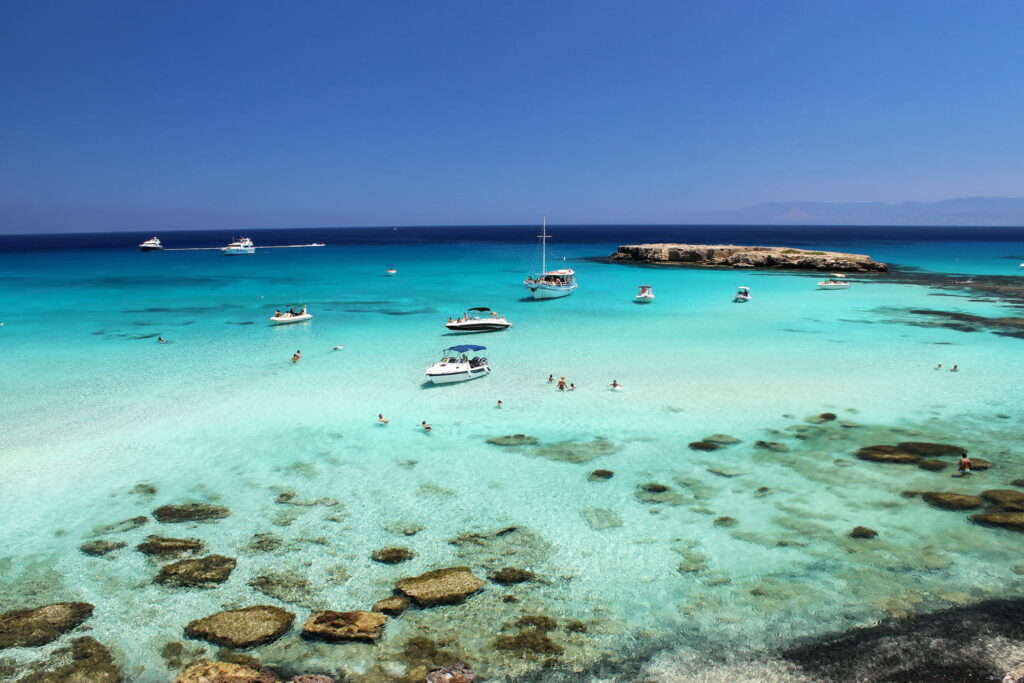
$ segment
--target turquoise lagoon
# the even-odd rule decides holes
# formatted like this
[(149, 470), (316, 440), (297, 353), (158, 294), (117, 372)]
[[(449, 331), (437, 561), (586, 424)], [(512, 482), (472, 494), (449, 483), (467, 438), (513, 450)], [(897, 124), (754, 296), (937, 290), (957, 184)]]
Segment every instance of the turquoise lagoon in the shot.
[[(253, 256), (225, 257), (214, 251), (138, 253), (135, 236), (76, 237), (76, 249), (6, 237), (0, 257), (0, 382), (4, 398), (0, 422), (3, 610), (74, 599), (96, 604), (90, 633), (113, 650), (129, 681), (168, 681), (175, 674), (160, 653), (194, 619), (228, 607), (275, 603), (304, 619), (314, 608), (365, 609), (390, 594), (397, 579), (440, 567), (470, 565), (480, 577), (504, 566), (528, 568), (539, 580), (509, 587), (492, 583), (462, 605), (411, 611), (390, 621), (379, 644), (324, 645), (302, 641), (297, 631), (250, 653), (282, 673), (321, 672), (358, 680), (397, 680), (431, 661), (410, 653), (409, 638), (430, 637), (493, 680), (713, 679), (745, 670), (747, 679), (805, 680), (773, 654), (788, 643), (918, 613), (1024, 593), (1024, 535), (970, 524), (966, 513), (933, 509), (902, 491), (982, 492), (1024, 476), (1021, 446), (1024, 339), (941, 327), (911, 310), (930, 309), (992, 317), (1019, 315), (1019, 304), (953, 284), (964, 276), (997, 276), (1020, 286), (1024, 232), (911, 230), (793, 229), (553, 229), (552, 254), (575, 267), (582, 286), (572, 298), (528, 301), (520, 284), (536, 257), (533, 228), (498, 229), (255, 232), (256, 244), (327, 241), (327, 248), (262, 250)], [(813, 274), (630, 267), (598, 261), (621, 243), (669, 240), (775, 243), (854, 251), (900, 264), (902, 277), (855, 277), (848, 291), (817, 291)], [(171, 589), (151, 582), (159, 566), (132, 548), (149, 534), (201, 538), (210, 550), (239, 560), (228, 582), (211, 589)], [(996, 465), (966, 481), (941, 472), (857, 460), (856, 448), (908, 440), (956, 443)], [(486, 344), (493, 374), (458, 386), (424, 387), (423, 369), (452, 343)], [(158, 505), (195, 501), (227, 505), (232, 515), (218, 522), (178, 525), (150, 522), (132, 531), (96, 536), (97, 527), (148, 514)], [(549, 635), (561, 653), (497, 649), (495, 638), (517, 633), (516, 620), (541, 613), (560, 623)], [(505, 313), (515, 326), (506, 333), (452, 336), (442, 326), (448, 316), (481, 304)], [(302, 301), (316, 317), (311, 323), (272, 328), (266, 320), (275, 308)], [(372, 562), (370, 552), (385, 546), (409, 547), (416, 558), (395, 566)], [(230, 234), (164, 234), (167, 246), (219, 244)], [(712, 453), (690, 450), (686, 444), (723, 432), (741, 441)], [(540, 447), (507, 448), (486, 443), (489, 437), (519, 433), (536, 436)], [(96, 537), (128, 544), (105, 557), (86, 556), (78, 546)], [(296, 579), (270, 597), (248, 583), (266, 574)], [(46, 655), (48, 647), (0, 652), (16, 667)], [(647, 306), (631, 303), (638, 284), (653, 284), (658, 300)], [(189, 658), (216, 655), (215, 646), (185, 640)], [(860, 542), (846, 536), (858, 524), (878, 530), (878, 538)], [(252, 549), (255, 533), (281, 539), (273, 551)], [(545, 381), (564, 374), (579, 390), (559, 393)], [(753, 288), (751, 303), (730, 303), (739, 285)], [(755, 448), (758, 439), (785, 443), (788, 453)], [(840, 419), (815, 426), (805, 419), (828, 411)], [(651, 482), (669, 487), (654, 497), (639, 488)], [(610, 480), (587, 479), (598, 468), (615, 471)], [(277, 503), (285, 491), (307, 506)], [(582, 634), (564, 627), (577, 619), (587, 626)], [(481, 534), (473, 542), (450, 542), (466, 533)]]

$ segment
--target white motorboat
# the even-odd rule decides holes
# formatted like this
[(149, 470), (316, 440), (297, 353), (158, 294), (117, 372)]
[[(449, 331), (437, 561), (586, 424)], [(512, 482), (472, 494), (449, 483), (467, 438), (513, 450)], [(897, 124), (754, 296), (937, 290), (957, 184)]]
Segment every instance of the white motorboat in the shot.
[(234, 241), (221, 249), (222, 253), (229, 255), (255, 254), (255, 249), (253, 241), (249, 238), (241, 238)]
[(160, 240), (155, 236), (147, 240), (146, 240), (139, 244), (140, 250), (145, 252), (163, 250), (164, 248)]
[(818, 289), (825, 290), (837, 290), (848, 289), (851, 283), (834, 279), (830, 279), (828, 280), (817, 282)]
[(394, 265), (388, 265), (386, 268), (385, 275), (388, 276), (392, 276), (396, 275), (398, 271), (397, 270)]
[(300, 311), (296, 311), (293, 307), (287, 311), (275, 311), (275, 315), (271, 316), (269, 320), (276, 325), (296, 323), (311, 320), (314, 316), (307, 311), (307, 307), (303, 305)]
[(733, 302), (739, 303), (748, 302), (752, 298), (750, 292), (750, 287), (741, 286), (734, 297)]
[(461, 345), (445, 349), (440, 361), (426, 368), (425, 373), (430, 382), (436, 384), (454, 383), (471, 380), (486, 375), (491, 372), (486, 358), (477, 356), (469, 358), (467, 353), (482, 351), (487, 347), (476, 345)]
[(471, 333), (497, 331), (509, 329), (512, 325), (506, 318), (486, 307), (476, 307), (470, 309), (458, 319), (449, 318), (445, 326), (449, 331), (460, 333)]
[(544, 217), (541, 239), (542, 259), (542, 269), (539, 275), (532, 275), (524, 281), (524, 285), (530, 292), (533, 299), (548, 299), (565, 297), (573, 293), (578, 286), (575, 276), (575, 271), (571, 269), (561, 269), (548, 271), (546, 267), (546, 241), (549, 236), (546, 232), (546, 217)]
[(655, 295), (651, 286), (644, 285), (639, 287), (639, 291), (633, 300), (637, 303), (650, 303), (655, 299)]

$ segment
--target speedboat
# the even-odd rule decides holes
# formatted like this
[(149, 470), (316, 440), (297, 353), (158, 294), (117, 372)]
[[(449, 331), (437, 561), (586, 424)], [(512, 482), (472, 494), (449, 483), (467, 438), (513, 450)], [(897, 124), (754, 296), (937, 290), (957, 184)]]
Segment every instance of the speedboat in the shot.
[(254, 242), (249, 238), (241, 238), (234, 241), (221, 249), (222, 253), (229, 255), (254, 254), (255, 252)]
[(470, 309), (458, 319), (450, 319), (444, 326), (453, 332), (466, 333), (496, 331), (509, 329), (512, 325), (504, 316), (500, 316), (495, 312), (486, 307), (476, 307)]
[(655, 295), (651, 286), (642, 285), (644, 286), (640, 286), (639, 291), (633, 300), (637, 303), (650, 303), (655, 299)]
[(750, 292), (750, 288), (745, 286), (741, 286), (734, 297), (733, 302), (739, 303), (748, 302), (752, 298)]
[(427, 378), (431, 383), (438, 384), (452, 383), (466, 381), (486, 375), (491, 372), (486, 358), (477, 356), (469, 358), (467, 353), (485, 350), (485, 346), (471, 345), (458, 345), (444, 350), (441, 360), (427, 368), (425, 372)]
[(830, 279), (828, 280), (817, 282), (818, 289), (825, 290), (835, 290), (848, 289), (851, 283), (834, 279)]
[(386, 268), (385, 275), (388, 276), (392, 276), (396, 275), (398, 271), (397, 270), (393, 265), (388, 265)]
[(292, 309), (283, 312), (277, 311), (269, 319), (273, 324), (277, 325), (295, 323), (310, 320), (313, 318), (312, 314), (308, 313), (307, 308), (304, 304), (300, 311), (296, 312)]
[(541, 238), (542, 267), (540, 275), (532, 275), (525, 280), (523, 284), (527, 288), (534, 299), (546, 299), (566, 297), (574, 292), (578, 286), (575, 276), (575, 271), (571, 269), (561, 269), (548, 271), (546, 267), (546, 241), (549, 236), (546, 232), (546, 217), (544, 217), (542, 235), (537, 237)]
[(163, 250), (164, 248), (160, 240), (155, 236), (139, 244), (140, 249), (145, 252)]

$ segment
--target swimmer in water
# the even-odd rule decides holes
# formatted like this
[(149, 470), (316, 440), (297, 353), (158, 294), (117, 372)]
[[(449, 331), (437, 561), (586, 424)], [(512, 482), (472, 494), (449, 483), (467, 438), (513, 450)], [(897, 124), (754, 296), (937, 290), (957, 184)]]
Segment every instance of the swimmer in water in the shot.
[(958, 365), (956, 364), (954, 364), (950, 371), (953, 372), (958, 372)]
[(618, 381), (613, 379), (612, 383), (608, 385), (611, 389), (616, 390), (622, 389), (622, 385), (617, 382)]
[(378, 414), (378, 423), (382, 425), (384, 425), (388, 424), (389, 420), (382, 415), (384, 414)]
[(291, 359), (292, 362), (295, 363), (301, 360), (301, 351), (297, 350), (293, 355)]
[(422, 429), (426, 432), (431, 432), (432, 428), (430, 424), (428, 424), (425, 420), (421, 422), (421, 424)]
[(496, 406), (498, 408), (503, 408), (503, 401), (502, 401), (499, 399)]
[(158, 336), (158, 340), (157, 338), (158, 343), (168, 343), (168, 340), (167, 340), (161, 336)]
[(558, 382), (557, 387), (558, 391), (566, 391), (567, 387), (566, 381), (564, 376), (561, 376)]
[(549, 376), (547, 380), (548, 383), (553, 383), (554, 381), (554, 379), (553, 374), (549, 374)]
[(576, 389), (576, 387), (574, 383), (570, 383), (569, 386), (568, 390), (571, 391), (575, 391)]

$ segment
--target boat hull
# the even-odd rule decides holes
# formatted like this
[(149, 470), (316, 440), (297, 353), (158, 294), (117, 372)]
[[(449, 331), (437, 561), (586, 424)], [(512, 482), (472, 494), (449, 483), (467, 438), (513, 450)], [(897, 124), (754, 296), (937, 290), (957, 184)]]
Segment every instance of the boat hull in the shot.
[(842, 290), (849, 289), (850, 285), (848, 284), (819, 284), (818, 287), (819, 290)]
[(140, 250), (144, 252), (157, 251), (161, 251), (164, 249), (162, 246), (156, 247), (158, 246), (140, 246)]
[(313, 318), (312, 314), (283, 317), (272, 316), (269, 320), (275, 325), (282, 325), (303, 322), (310, 320)]
[(638, 296), (634, 298), (634, 302), (644, 304), (653, 302), (655, 297), (653, 296)]
[(533, 299), (550, 299), (566, 297), (572, 294), (577, 288), (576, 284), (565, 286), (550, 285), (539, 283), (525, 284)]
[(489, 365), (481, 365), (483, 366), (459, 368), (461, 367), (435, 368), (428, 368), (426, 375), (428, 381), (434, 384), (445, 384), (463, 382), (485, 376), (491, 372)]
[(733, 302), (738, 303), (744, 303), (749, 301), (751, 297), (745, 297), (738, 296), (734, 297)]
[(474, 333), (500, 331), (508, 329), (512, 326), (511, 323), (501, 324), (488, 321), (481, 321), (479, 322), (464, 323), (462, 324), (454, 323), (446, 324), (445, 327), (452, 332), (457, 333)]

